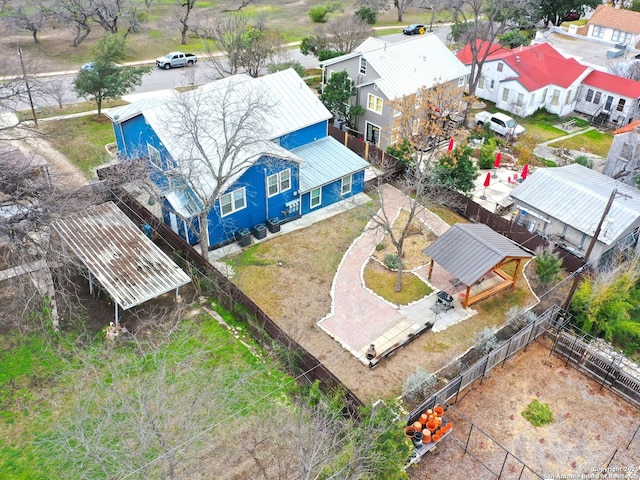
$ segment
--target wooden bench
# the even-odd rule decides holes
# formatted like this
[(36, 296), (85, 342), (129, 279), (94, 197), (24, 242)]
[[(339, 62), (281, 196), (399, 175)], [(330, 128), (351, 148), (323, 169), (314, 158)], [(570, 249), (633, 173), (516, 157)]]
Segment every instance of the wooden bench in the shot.
[(562, 123), (562, 129), (566, 131), (568, 129), (576, 126), (576, 118), (569, 120), (566, 122)]

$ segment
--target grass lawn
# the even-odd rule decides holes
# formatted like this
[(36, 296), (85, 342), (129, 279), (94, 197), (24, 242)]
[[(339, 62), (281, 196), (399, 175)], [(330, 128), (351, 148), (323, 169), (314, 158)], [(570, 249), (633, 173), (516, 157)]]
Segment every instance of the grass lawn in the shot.
[[(42, 107), (40, 111), (37, 115), (38, 120), (43, 119), (72, 114), (87, 112), (97, 110), (96, 103), (87, 101), (70, 104), (66, 104), (61, 108), (57, 106), (52, 106)], [(31, 110), (24, 110), (16, 112), (20, 121), (32, 120), (32, 115)], [(120, 99), (117, 99), (104, 104), (105, 108), (111, 108), (126, 105), (130, 103)]]
[[(172, 417), (188, 422), (191, 408), (200, 427), (211, 425), (200, 441), (188, 448), (206, 458), (216, 438), (229, 431), (232, 421), (242, 430), (243, 422), (259, 421), (266, 407), (255, 400), (274, 395), (283, 406), (297, 386), (271, 358), (258, 358), (228, 330), (205, 315), (175, 324), (171, 335), (150, 331), (142, 342), (108, 342), (99, 334), (82, 346), (71, 334), (45, 339), (41, 336), (12, 333), (0, 336), (0, 433), (0, 477), (9, 479), (80, 478), (79, 471), (84, 472), (83, 478), (107, 478), (93, 455), (83, 449), (88, 445), (78, 439), (78, 428), (82, 429), (90, 445), (97, 438), (96, 451), (103, 449), (102, 459), (114, 475), (108, 478), (123, 478), (123, 474), (133, 470), (135, 463), (109, 464), (114, 457), (126, 458), (129, 453), (136, 452), (143, 463), (157, 457), (159, 445), (153, 448), (153, 437), (146, 437), (150, 445), (145, 445), (137, 430), (145, 419), (144, 413), (155, 416), (157, 431), (170, 446), (175, 446), (184, 425), (172, 425)], [(187, 399), (190, 393), (207, 398), (207, 404), (180, 400), (183, 393)], [(151, 399), (154, 395), (163, 400), (175, 394), (175, 403), (155, 405)], [(135, 404), (141, 393), (145, 399), (145, 408), (136, 411)], [(157, 464), (147, 472), (151, 478), (161, 478)], [(220, 311), (229, 325), (238, 325), (226, 312)], [(186, 378), (199, 383), (194, 386), (185, 385)], [(172, 416), (163, 417), (157, 406)], [(243, 342), (254, 343), (243, 334)], [(64, 452), (68, 440), (73, 447)]]
[(363, 276), (366, 287), (373, 291), (387, 301), (396, 305), (407, 305), (424, 297), (432, 293), (432, 289), (420, 279), (411, 273), (405, 272), (402, 277), (402, 288), (400, 292), (395, 292), (395, 284), (397, 277), (397, 272), (388, 269), (376, 262), (370, 261), (363, 273)]
[(80, 169), (87, 179), (95, 179), (95, 169), (107, 161), (107, 154), (104, 146), (115, 141), (111, 121), (105, 116), (87, 115), (85, 116), (48, 122), (41, 124), (47, 139), (55, 149), (63, 154), (76, 166)]
[(599, 131), (594, 129), (579, 135), (565, 139), (561, 141), (550, 144), (550, 146), (556, 148), (563, 147), (572, 150), (579, 150), (583, 149), (587, 152), (606, 158), (613, 140), (613, 135), (609, 133), (602, 133)]

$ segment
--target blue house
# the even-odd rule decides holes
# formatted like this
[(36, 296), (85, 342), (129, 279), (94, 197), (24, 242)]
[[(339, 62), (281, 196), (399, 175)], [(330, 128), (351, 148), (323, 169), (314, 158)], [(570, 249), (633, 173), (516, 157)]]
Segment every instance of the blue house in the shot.
[(149, 166), (150, 178), (162, 193), (164, 221), (176, 232), (192, 244), (196, 243), (200, 226), (199, 215), (206, 211), (207, 201), (210, 206), (208, 218), (209, 249), (234, 241), (239, 230), (253, 228), (270, 220), (284, 223), (362, 192), (364, 188), (364, 171), (368, 163), (327, 134), (330, 113), (294, 70), (290, 69), (259, 78), (237, 75), (216, 81), (189, 92), (176, 94), (174, 98), (143, 100), (109, 112), (113, 125), (119, 155), (123, 161), (144, 158)]

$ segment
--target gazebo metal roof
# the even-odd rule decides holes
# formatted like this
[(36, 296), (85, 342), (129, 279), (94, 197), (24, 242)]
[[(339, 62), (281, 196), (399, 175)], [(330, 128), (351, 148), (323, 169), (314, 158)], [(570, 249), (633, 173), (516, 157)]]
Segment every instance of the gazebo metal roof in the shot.
[(53, 223), (54, 228), (62, 238), (63, 246), (68, 246), (89, 271), (90, 284), (92, 275), (112, 298), (116, 304), (116, 322), (118, 318), (117, 306), (125, 310), (138, 305), (190, 282), (190, 277), (149, 239), (113, 202), (107, 202)]

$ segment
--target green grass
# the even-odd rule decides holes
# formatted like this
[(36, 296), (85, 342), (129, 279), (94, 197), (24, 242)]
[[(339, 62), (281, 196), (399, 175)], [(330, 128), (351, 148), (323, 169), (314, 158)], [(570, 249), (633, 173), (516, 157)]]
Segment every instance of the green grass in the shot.
[(589, 130), (591, 131), (550, 144), (550, 146), (556, 148), (563, 147), (572, 150), (579, 150), (584, 149), (587, 153), (591, 153), (606, 158), (613, 140), (613, 135), (609, 133), (602, 133), (597, 130)]
[(95, 178), (95, 169), (107, 160), (105, 145), (115, 141), (111, 121), (105, 116), (89, 115), (75, 118), (51, 121), (43, 124), (48, 140), (54, 148), (64, 155), (89, 179)]
[(395, 288), (397, 272), (370, 263), (365, 269), (363, 276), (366, 287), (370, 289), (386, 300), (397, 305), (406, 305), (422, 298), (432, 293), (432, 289), (420, 279), (411, 273), (404, 273), (402, 279), (402, 288), (400, 292), (395, 292)]
[[(39, 113), (37, 113), (37, 118), (42, 119), (51, 118), (59, 116), (93, 111), (97, 109), (96, 103), (87, 101), (70, 104), (66, 104), (61, 107), (55, 106), (50, 106), (41, 108)], [(32, 118), (32, 114), (31, 110), (24, 110), (16, 112), (20, 121), (31, 120)], [(106, 108), (110, 108), (125, 105), (130, 103), (120, 99), (107, 102), (106, 104)]]
[(535, 399), (534, 399), (521, 414), (526, 419), (534, 426), (543, 426), (555, 421), (553, 414), (548, 404), (542, 403)]

